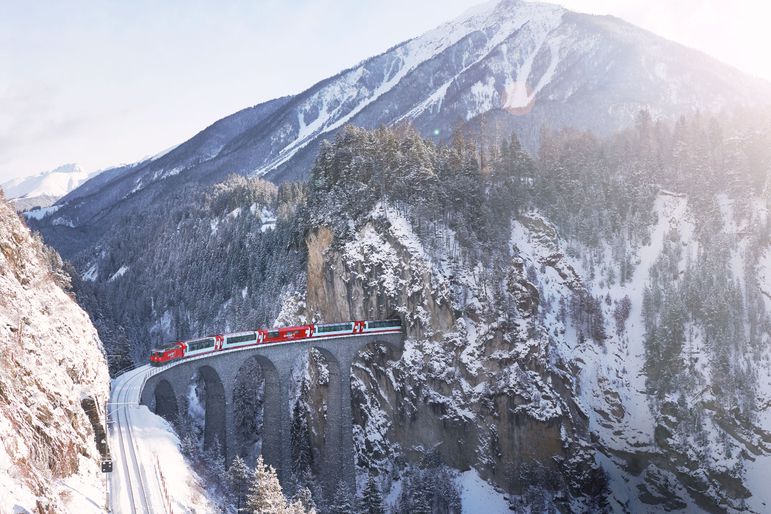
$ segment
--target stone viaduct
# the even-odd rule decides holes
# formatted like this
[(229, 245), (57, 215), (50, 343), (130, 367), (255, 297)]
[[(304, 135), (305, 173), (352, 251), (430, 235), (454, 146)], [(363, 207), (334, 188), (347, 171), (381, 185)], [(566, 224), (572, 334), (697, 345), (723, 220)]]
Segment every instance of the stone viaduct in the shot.
[(353, 489), (355, 482), (355, 470), (353, 440), (353, 423), (350, 382), (352, 364), (359, 351), (372, 344), (384, 344), (401, 353), (403, 349), (403, 335), (398, 334), (365, 334), (274, 344), (221, 352), (175, 363), (153, 370), (153, 375), (146, 379), (141, 390), (140, 403), (169, 420), (179, 414), (179, 407), (186, 404), (183, 399), (187, 396), (191, 382), (200, 375), (205, 384), (204, 447), (218, 440), (222, 442), (228, 462), (236, 456), (234, 391), (239, 370), (252, 358), (260, 365), (264, 379), (262, 454), (265, 461), (276, 469), (282, 483), (287, 484), (291, 476), (290, 426), (291, 422), (290, 385), (292, 368), (301, 356), (312, 347), (320, 351), (326, 359), (329, 370), (327, 417), (323, 446), (320, 451), (322, 476), (326, 487), (334, 487), (341, 478)]

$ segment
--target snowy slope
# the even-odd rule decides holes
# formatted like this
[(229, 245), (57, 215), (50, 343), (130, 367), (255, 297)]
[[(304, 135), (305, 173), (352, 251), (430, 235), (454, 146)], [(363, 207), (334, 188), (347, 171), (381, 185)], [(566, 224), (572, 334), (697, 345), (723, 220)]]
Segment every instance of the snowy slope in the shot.
[(41, 512), (102, 513), (105, 499), (105, 480), (99, 468), (100, 457), (91, 423), (80, 402), (88, 397), (96, 403), (100, 423), (104, 423), (108, 381), (107, 367), (98, 336), (88, 316), (61, 287), (67, 280), (60, 269), (61, 263), (21, 222), (7, 202), (0, 203), (0, 512)]
[[(730, 512), (766, 512), (770, 501), (764, 485), (771, 469), (771, 386), (767, 330), (756, 335), (763, 347), (754, 366), (739, 352), (735, 359), (750, 366), (755, 377), (758, 415), (748, 426), (738, 415), (720, 410), (720, 379), (712, 366), (714, 355), (698, 318), (687, 321), (681, 358), (692, 366), (681, 392), (656, 401), (646, 364), (645, 289), (654, 286), (669, 255), (675, 255), (676, 283), (703, 274), (697, 266), (704, 251), (697, 234), (699, 220), (687, 196), (661, 192), (653, 203), (654, 219), (644, 240), (630, 239), (626, 250), (635, 269), (628, 281), (608, 280), (608, 271), (618, 265), (609, 246), (595, 250), (561, 238), (556, 227), (536, 211), (523, 214), (513, 221), (510, 241), (513, 264), (507, 288), (516, 292), (518, 316), (510, 345), (495, 340), (498, 310), (504, 304), (480, 281), (484, 268), (468, 268), (461, 257), (448, 251), (456, 245), (454, 232), (439, 224), (428, 231), (442, 243), (437, 248), (417, 234), (409, 212), (378, 203), (361, 223), (355, 237), (341, 241), (335, 253), (317, 246), (324, 235), (309, 238), (310, 255), (327, 255), (324, 267), (312, 262), (308, 269), (331, 269), (335, 279), (326, 278), (325, 292), (317, 291), (317, 276), (309, 275), (308, 307), (331, 320), (357, 316), (362, 306), (345, 298), (366, 298), (367, 314), (390, 305), (400, 309), (409, 327), (405, 350), (398, 363), (370, 355), (356, 365), (354, 385), (366, 423), (354, 436), (360, 461), (388, 475), (395, 455), (413, 448), (437, 447), (444, 458), (462, 470), (472, 466), (484, 479), (505, 488), (501, 469), (511, 470), (523, 457), (508, 462), (509, 441), (519, 442), (519, 452), (544, 451), (541, 462), (548, 462), (546, 451), (565, 451), (567, 460), (584, 458), (576, 448), (591, 433), (591, 457), (607, 474), (609, 508), (619, 512), (651, 512), (660, 509), (682, 512), (708, 512), (716, 508)], [(725, 221), (720, 236), (736, 242), (726, 261), (733, 279), (752, 297), (749, 270), (754, 269), (759, 290), (768, 290), (768, 248), (753, 258), (751, 228), (764, 225), (762, 210), (734, 214), (734, 201), (724, 196), (717, 197)], [(580, 336), (576, 320), (565, 314), (576, 294), (583, 292), (598, 300), (607, 337), (598, 342)], [(502, 391), (506, 398), (517, 398), (516, 406), (487, 419), (483, 405)], [(699, 432), (671, 410), (677, 403), (703, 415)], [(614, 322), (614, 309), (627, 297), (631, 308), (622, 329)], [(494, 505), (505, 502), (487, 485), (488, 493), (479, 492), (491, 512), (506, 511)], [(463, 475), (464, 486), (487, 486), (472, 471)], [(559, 370), (564, 362), (576, 380), (573, 393)], [(498, 416), (520, 414), (514, 432)], [(532, 502), (524, 493), (507, 496), (512, 505)], [(477, 493), (463, 496), (464, 506), (471, 506)], [(437, 413), (442, 423), (441, 432), (430, 419)], [(456, 442), (448, 449), (433, 436)], [(447, 307), (465, 315), (453, 320)], [(540, 314), (536, 317), (527, 312), (534, 303)], [(546, 450), (554, 438), (562, 444)], [(588, 431), (583, 433), (582, 419), (587, 419)], [(399, 494), (391, 490), (391, 502)]]
[[(681, 385), (679, 396), (669, 395), (662, 400), (655, 400), (656, 392), (649, 385), (644, 342), (647, 337), (643, 310), (645, 288), (660, 289), (655, 277), (661, 273), (661, 266), (673, 254), (679, 257), (672, 263), (679, 272), (674, 284), (688, 280), (704, 251), (696, 234), (697, 214), (686, 196), (662, 192), (655, 201), (656, 224), (650, 227), (650, 238), (645, 244), (628, 247), (635, 268), (632, 278), (626, 283), (609, 283), (606, 271), (614, 266), (610, 248), (588, 268), (585, 261), (574, 257), (572, 264), (590, 291), (599, 298), (611, 298), (605, 309), (608, 337), (603, 348), (589, 347), (572, 355), (584, 364), (581, 376), (581, 401), (587, 408), (591, 429), (597, 436), (601, 452), (598, 458), (608, 473), (614, 508), (644, 511), (654, 504), (665, 506), (667, 510), (694, 512), (709, 511), (705, 497), (712, 498), (728, 512), (766, 512), (771, 501), (766, 486), (771, 463), (768, 441), (771, 436), (771, 382), (768, 371), (768, 328), (752, 336), (763, 346), (744, 365), (752, 370), (759, 414), (748, 424), (733, 410), (728, 414), (715, 405), (721, 403), (719, 385), (724, 378), (716, 375), (712, 363), (715, 354), (697, 318), (687, 320), (680, 360), (690, 364), (687, 382)], [(768, 287), (767, 250), (754, 257), (750, 227), (763, 226), (764, 214), (761, 209), (749, 210), (746, 218), (734, 213), (734, 200), (720, 194), (717, 199), (723, 218), (723, 231), (715, 236), (732, 240), (732, 250), (727, 257), (729, 278), (743, 289), (746, 301), (753, 297), (755, 284), (748, 284), (748, 270), (755, 270), (754, 278), (761, 293)], [(625, 296), (631, 300), (631, 310), (623, 331), (618, 331), (613, 321), (613, 307)], [(703, 412), (698, 431), (681, 419), (674, 409), (674, 404), (692, 412)], [(749, 346), (745, 349), (738, 345), (732, 360), (744, 363)], [(640, 463), (640, 455), (645, 455), (645, 464), (633, 472), (635, 462)], [(764, 316), (767, 320), (770, 304), (766, 302)], [(740, 477), (738, 483), (729, 481), (732, 476)]]
[[(556, 6), (545, 4), (518, 4), (503, 2), (499, 5), (493, 2), (471, 10), (460, 17), (399, 46), (384, 56), (388, 63), (388, 72), (373, 84), (368, 84), (373, 62), (369, 62), (342, 73), (337, 79), (313, 92), (295, 107), (298, 119), (297, 129), (289, 133), (285, 145), (273, 159), (253, 171), (259, 175), (269, 172), (287, 161), (316, 137), (333, 131), (351, 120), (374, 102), (393, 90), (407, 76), (474, 33), (484, 33), (484, 38), (478, 46), (469, 49), (463, 57), (462, 67), (433, 91), (426, 90), (422, 96), (427, 97), (397, 119), (413, 119), (428, 109), (442, 103), (450, 85), (462, 74), (485, 58), (496, 48), (517, 33), (526, 55), (525, 61), (519, 65), (515, 62), (507, 71), (513, 81), (513, 93), (507, 101), (514, 107), (521, 107), (529, 103), (528, 93), (524, 92), (526, 82), (531, 81), (530, 73), (534, 57), (548, 34), (559, 25), (564, 10)], [(542, 76), (537, 88), (529, 96), (535, 95), (548, 81), (554, 70), (551, 65), (548, 74)], [(466, 115), (471, 118), (483, 109), (478, 107)]]

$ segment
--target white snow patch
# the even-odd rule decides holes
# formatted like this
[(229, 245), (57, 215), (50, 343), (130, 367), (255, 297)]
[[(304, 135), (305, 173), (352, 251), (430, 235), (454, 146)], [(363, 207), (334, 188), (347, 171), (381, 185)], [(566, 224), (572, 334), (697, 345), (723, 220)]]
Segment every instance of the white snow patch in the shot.
[(459, 479), (461, 492), (462, 508), (463, 512), (472, 513), (502, 514), (511, 512), (509, 508), (509, 504), (502, 493), (496, 491), (494, 487), (482, 479), (476, 470), (472, 469), (461, 474)]
[(763, 295), (767, 313), (771, 311), (771, 248), (767, 248), (759, 260), (758, 269), (758, 285)]
[(61, 208), (61, 205), (52, 205), (52, 206), (34, 209), (23, 213), (26, 218), (29, 219), (41, 220), (46, 217), (53, 214)]
[(271, 210), (266, 207), (262, 207), (260, 211), (260, 218), (262, 222), (261, 231), (262, 232), (269, 230), (274, 230), (276, 225), (277, 220), (277, 216), (275, 212)]
[(91, 267), (83, 274), (82, 278), (86, 281), (94, 282), (98, 277), (98, 266), (96, 262), (91, 265)]
[(75, 225), (73, 221), (65, 217), (60, 217), (53, 220), (51, 224), (61, 226), (66, 226), (71, 228), (75, 228)]
[(108, 282), (111, 282), (121, 277), (128, 271), (129, 267), (125, 265), (122, 265), (108, 280)]

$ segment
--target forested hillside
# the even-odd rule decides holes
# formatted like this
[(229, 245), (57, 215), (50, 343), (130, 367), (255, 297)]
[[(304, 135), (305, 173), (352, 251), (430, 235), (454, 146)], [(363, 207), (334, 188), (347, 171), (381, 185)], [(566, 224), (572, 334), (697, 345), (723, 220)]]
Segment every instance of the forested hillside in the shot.
[(268, 182), (235, 176), (209, 189), (186, 188), (177, 192), (162, 205), (127, 220), (104, 241), (96, 256), (87, 262), (76, 262), (77, 266), (85, 270), (75, 281), (81, 303), (89, 309), (113, 357), (110, 368), (115, 369), (145, 360), (151, 347), (169, 339), (268, 325), (278, 316), (281, 295), (294, 293), (292, 285), (303, 276), (305, 258), (294, 212), (305, 198), (305, 185), (287, 184), (277, 187)]

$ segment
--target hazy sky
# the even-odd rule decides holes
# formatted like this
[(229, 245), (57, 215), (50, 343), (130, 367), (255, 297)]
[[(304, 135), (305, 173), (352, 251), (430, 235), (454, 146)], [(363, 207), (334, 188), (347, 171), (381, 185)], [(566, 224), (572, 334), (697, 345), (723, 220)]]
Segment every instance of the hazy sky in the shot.
[[(280, 0), (156, 1), (0, 0), (0, 180), (37, 173), (67, 162), (79, 162), (87, 171), (136, 160), (182, 142), (222, 116), (268, 99), (302, 91), (313, 83), (450, 19), (479, 2), (472, 0)], [(563, 0), (562, 5), (578, 11), (616, 15), (666, 37), (704, 51), (747, 72), (771, 80), (771, 30), (767, 27), (771, 9), (760, 0)]]

